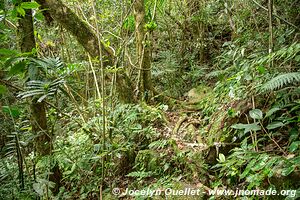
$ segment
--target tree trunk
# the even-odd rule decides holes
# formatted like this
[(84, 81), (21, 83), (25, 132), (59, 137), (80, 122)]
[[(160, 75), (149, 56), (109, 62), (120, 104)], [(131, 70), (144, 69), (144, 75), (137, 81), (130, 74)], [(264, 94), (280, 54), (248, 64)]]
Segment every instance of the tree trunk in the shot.
[(149, 36), (145, 31), (145, 13), (144, 0), (136, 0), (134, 4), (135, 23), (136, 33), (136, 45), (137, 57), (139, 69), (138, 85), (137, 88), (138, 97), (146, 100), (146, 101), (150, 99), (153, 94), (153, 89), (151, 77), (151, 51), (149, 41)]
[[(52, 153), (52, 143), (51, 138), (48, 132), (47, 123), (46, 108), (44, 102), (37, 102), (37, 98), (34, 98), (31, 103), (31, 119), (32, 129), (35, 135), (36, 135), (34, 145), (35, 145), (35, 149), (38, 155), (42, 156), (51, 155)], [(24, 17), (19, 16), (18, 27), (18, 43), (21, 52), (32, 52), (32, 49), (36, 48), (34, 33), (32, 13), (31, 9), (27, 9)], [(50, 171), (54, 173), (49, 177), (50, 181), (54, 181), (51, 177), (60, 177), (61, 175), (57, 164)], [(56, 185), (53, 192), (57, 194), (60, 184), (60, 179), (55, 179)], [(30, 0), (23, 0), (23, 2), (30, 2)]]
[[(96, 34), (89, 28), (87, 24), (80, 19), (70, 8), (63, 4), (61, 0), (35, 0), (45, 8), (49, 9), (51, 16), (55, 20), (74, 36), (77, 40), (84, 48), (93, 58), (99, 57), (100, 53), (99, 54), (98, 40)], [(126, 103), (133, 103), (133, 93), (131, 85), (130, 80), (125, 72), (119, 71), (117, 75), (117, 91), (119, 95), (119, 100)], [(115, 61), (115, 57), (111, 49), (107, 47), (101, 42), (102, 55), (104, 56), (103, 61), (104, 59), (104, 66), (113, 66)]]
[[(49, 155), (51, 151), (49, 147), (51, 141), (48, 135), (47, 131), (47, 122), (45, 106), (43, 102), (39, 103), (36, 102), (36, 99), (33, 99), (31, 107), (32, 123), (32, 128), (34, 133), (40, 135), (36, 138), (35, 147), (38, 154), (43, 155)], [(32, 14), (31, 10), (26, 10), (26, 15), (23, 17), (19, 16), (18, 27), (18, 35), (19, 45), (21, 52), (31, 52), (36, 46), (35, 42), (34, 33)], [(25, 0), (22, 2), (30, 2), (30, 0)]]
[(31, 117), (32, 129), (35, 134), (36, 134), (35, 141), (35, 148), (36, 150), (38, 155), (42, 156), (51, 155), (52, 149), (52, 145), (51, 138), (48, 132), (47, 124), (46, 111), (45, 103), (43, 102), (36, 102), (36, 98), (32, 100), (31, 109)]
[[(188, 0), (187, 2), (188, 16), (189, 20), (185, 23), (190, 27), (187, 29), (191, 31), (191, 38), (187, 38), (193, 43), (195, 42), (200, 44), (200, 46), (198, 50), (199, 59), (200, 63), (204, 63), (206, 60), (207, 54), (206, 56), (205, 47), (205, 25), (202, 20), (196, 20), (194, 21), (190, 19), (192, 19), (196, 16), (202, 14), (200, 10), (204, 3), (204, 1), (202, 0)], [(190, 34), (186, 34), (184, 35), (188, 35)]]

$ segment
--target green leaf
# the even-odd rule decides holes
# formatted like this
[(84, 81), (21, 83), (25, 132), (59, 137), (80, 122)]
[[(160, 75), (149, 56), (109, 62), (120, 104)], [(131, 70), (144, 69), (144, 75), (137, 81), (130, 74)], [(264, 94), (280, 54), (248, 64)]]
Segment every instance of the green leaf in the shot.
[(278, 158), (276, 157), (272, 157), (267, 163), (265, 167), (267, 168), (271, 168), (277, 161), (278, 163)]
[(271, 109), (267, 112), (265, 117), (269, 117), (270, 116), (277, 111), (281, 109), (279, 108), (275, 107), (277, 108), (273, 108)]
[(231, 126), (231, 128), (238, 129), (244, 129), (244, 133), (246, 133), (252, 131), (257, 131), (261, 130), (261, 128), (258, 124), (258, 122), (250, 124), (235, 124)]
[(294, 141), (296, 142), (292, 142), (289, 147), (289, 151), (291, 152), (295, 152), (298, 148), (300, 144), (300, 141)]
[(231, 128), (238, 129), (244, 129), (250, 124), (244, 124), (238, 123), (240, 124), (235, 124), (231, 126)]
[(41, 196), (43, 196), (44, 192), (43, 191), (43, 187), (41, 183), (34, 183), (33, 186), (34, 191)]
[(17, 12), (22, 16), (24, 17), (26, 13), (24, 9), (21, 7), (16, 7)]
[(8, 91), (7, 90), (6, 86), (2, 85), (0, 85), (0, 95), (4, 94)]
[(289, 131), (289, 140), (290, 142), (294, 141), (298, 139), (298, 128), (294, 127)]
[(8, 56), (13, 56), (17, 54), (17, 51), (8, 49), (0, 49), (0, 55), (3, 56), (10, 57)]
[(19, 116), (21, 113), (18, 107), (2, 106), (2, 111), (7, 114), (15, 118), (19, 117)]
[(10, 76), (20, 74), (25, 72), (26, 67), (27, 63), (26, 61), (22, 61), (20, 62), (19, 62), (12, 66), (9, 72), (9, 75), (12, 75)]
[(225, 163), (226, 159), (224, 155), (225, 154), (220, 153), (219, 156), (219, 162), (223, 163), (224, 161)]
[(259, 109), (254, 109), (249, 112), (251, 118), (261, 120), (263, 118), (263, 114), (261, 110)]
[(287, 176), (295, 170), (295, 166), (294, 165), (290, 165), (289, 167), (283, 169), (281, 173), (283, 176)]
[(40, 5), (36, 2), (25, 2), (21, 3), (21, 8), (26, 9), (34, 9), (39, 8)]
[(246, 168), (240, 176), (241, 179), (245, 178), (249, 173), (257, 161), (256, 159), (252, 159), (249, 163)]
[(168, 163), (167, 162), (164, 166), (164, 172), (165, 172), (170, 168), (170, 164)]
[(264, 74), (266, 72), (266, 68), (262, 66), (258, 66), (257, 69), (257, 70), (260, 74)]
[(267, 125), (269, 126), (265, 127), (269, 130), (275, 129), (281, 127), (285, 125), (281, 122), (276, 121), (274, 122), (273, 122)]
[(300, 161), (300, 156), (296, 157), (295, 157), (291, 159), (290, 158), (290, 162), (292, 162), (294, 164), (299, 165)]
[(42, 12), (37, 12), (34, 16), (34, 18), (40, 21), (43, 21), (45, 17), (44, 16)]
[(258, 171), (260, 170), (266, 165), (269, 158), (269, 156), (265, 154), (261, 155), (260, 155), (256, 164), (255, 163), (255, 167), (254, 165), (252, 169), (254, 171)]
[(5, 10), (5, 5), (4, 1), (0, 1), (0, 10)]

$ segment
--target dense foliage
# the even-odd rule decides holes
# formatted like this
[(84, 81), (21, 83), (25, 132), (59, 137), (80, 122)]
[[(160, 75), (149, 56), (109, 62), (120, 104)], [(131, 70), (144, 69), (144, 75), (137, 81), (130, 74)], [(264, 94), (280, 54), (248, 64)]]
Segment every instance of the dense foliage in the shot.
[[(294, 0), (238, 0), (234, 1), (222, 0), (130, 0), (124, 1), (98, 0), (5, 0), (0, 2), (0, 158), (0, 199), (153, 199), (142, 194), (128, 195), (125, 189), (140, 190), (157, 190), (195, 188), (203, 190), (199, 196), (185, 196), (184, 199), (231, 199), (233, 196), (212, 194), (210, 192), (217, 189), (241, 190), (289, 190), (293, 193), (274, 196), (264, 196), (265, 199), (296, 199), (300, 197), (300, 42), (300, 23), (299, 2)], [(156, 195), (155, 199), (183, 199), (182, 196)], [(261, 199), (256, 195), (234, 197), (238, 199)], [(115, 188), (119, 188), (119, 193), (115, 195)]]

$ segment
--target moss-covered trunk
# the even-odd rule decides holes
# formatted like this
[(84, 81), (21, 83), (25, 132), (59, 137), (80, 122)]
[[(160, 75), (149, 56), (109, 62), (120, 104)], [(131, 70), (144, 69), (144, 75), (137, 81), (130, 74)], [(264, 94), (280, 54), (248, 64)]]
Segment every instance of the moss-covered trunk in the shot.
[[(187, 39), (192, 41), (189, 42), (196, 42), (200, 44), (199, 48), (197, 49), (198, 51), (196, 54), (198, 55), (200, 63), (204, 63), (207, 56), (205, 50), (204, 45), (205, 47), (205, 30), (206, 28), (204, 23), (203, 20), (201, 20), (203, 11), (201, 11), (201, 7), (203, 7), (205, 2), (202, 0), (188, 0), (187, 2), (188, 16), (188, 20), (185, 24), (189, 26), (188, 30), (192, 31), (191, 32), (190, 38)], [(188, 36), (190, 34), (184, 34)]]
[(153, 89), (151, 77), (151, 54), (149, 38), (149, 34), (146, 33), (145, 28), (145, 13), (144, 0), (136, 0), (134, 4), (135, 25), (136, 33), (136, 46), (138, 66), (139, 73), (137, 90), (139, 98), (144, 98), (146, 101), (150, 99), (153, 94)]
[[(35, 135), (36, 135), (34, 144), (36, 152), (40, 156), (52, 155), (52, 143), (51, 138), (48, 132), (47, 123), (46, 107), (44, 102), (37, 102), (37, 98), (33, 98), (31, 105), (31, 121), (32, 129)], [(21, 52), (32, 52), (32, 49), (36, 48), (33, 23), (32, 12), (29, 8), (24, 16), (25, 17), (19, 16), (18, 27), (18, 44)], [(55, 182), (56, 185), (53, 191), (55, 194), (59, 192), (60, 180), (61, 174), (58, 165), (53, 166), (50, 171), (54, 173), (50, 175), (49, 180)], [(23, 0), (23, 2), (30, 2), (30, 0)]]
[[(43, 155), (48, 155), (52, 152), (50, 147), (51, 141), (48, 135), (47, 124), (46, 112), (44, 102), (38, 103), (35, 98), (32, 101), (31, 108), (32, 128), (35, 134), (37, 134), (35, 145), (38, 154)], [(23, 17), (19, 16), (18, 27), (18, 37), (19, 47), (22, 52), (30, 52), (36, 47), (34, 33), (32, 14), (31, 10), (26, 10), (26, 15)], [(25, 0), (22, 2), (30, 2), (30, 0)]]
[[(61, 0), (37, 0), (37, 2), (50, 11), (51, 17), (64, 27), (64, 28), (71, 33), (84, 48), (93, 58), (99, 57), (100, 54), (98, 44), (98, 40), (96, 34), (89, 28), (87, 24), (80, 19), (70, 8), (63, 4)], [(133, 91), (128, 77), (126, 73), (120, 70), (117, 75), (117, 93), (118, 91), (120, 101), (127, 103), (133, 102)], [(113, 66), (115, 61), (115, 57), (111, 49), (107, 47), (101, 43), (101, 47), (105, 67), (106, 66)]]

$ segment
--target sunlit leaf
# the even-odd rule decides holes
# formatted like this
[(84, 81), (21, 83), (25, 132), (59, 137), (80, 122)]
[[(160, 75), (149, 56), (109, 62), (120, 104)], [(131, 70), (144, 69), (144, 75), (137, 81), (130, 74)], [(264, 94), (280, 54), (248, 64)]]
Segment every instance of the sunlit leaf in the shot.
[(21, 3), (21, 8), (26, 9), (34, 9), (39, 8), (40, 5), (36, 2), (25, 2)]
[(266, 72), (266, 68), (262, 66), (258, 66), (257, 69), (257, 70), (260, 74), (264, 74)]
[(34, 191), (41, 196), (43, 195), (43, 187), (41, 183), (34, 183), (33, 186)]
[(16, 11), (23, 17), (24, 17), (26, 13), (24, 9), (21, 7), (16, 7)]
[(221, 163), (226, 161), (224, 154), (220, 153), (219, 156), (219, 162), (221, 162)]

